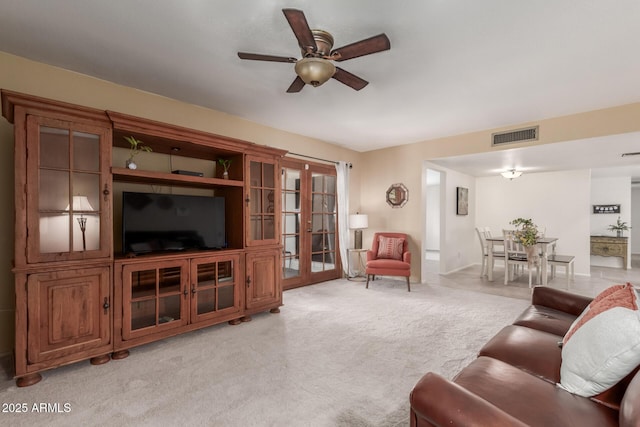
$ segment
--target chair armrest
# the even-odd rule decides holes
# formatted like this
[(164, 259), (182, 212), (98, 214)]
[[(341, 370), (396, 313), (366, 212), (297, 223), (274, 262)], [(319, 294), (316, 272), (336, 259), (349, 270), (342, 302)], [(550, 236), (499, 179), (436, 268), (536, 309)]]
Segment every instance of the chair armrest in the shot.
[(522, 426), (526, 425), (497, 407), (453, 382), (449, 381), (437, 374), (430, 372), (423, 376), (416, 385), (410, 395), (411, 417), (417, 419), (411, 424), (418, 426), (422, 424), (418, 420), (422, 419), (435, 426)]
[(376, 259), (376, 257), (373, 252), (372, 250), (367, 250), (366, 255), (366, 259), (367, 261), (371, 261)]
[(407, 251), (403, 253), (403, 261), (410, 264), (411, 262), (411, 253)]
[(537, 286), (533, 288), (532, 299), (532, 304), (551, 308), (577, 316), (580, 315), (593, 299), (593, 298), (576, 294), (553, 288), (542, 286)]

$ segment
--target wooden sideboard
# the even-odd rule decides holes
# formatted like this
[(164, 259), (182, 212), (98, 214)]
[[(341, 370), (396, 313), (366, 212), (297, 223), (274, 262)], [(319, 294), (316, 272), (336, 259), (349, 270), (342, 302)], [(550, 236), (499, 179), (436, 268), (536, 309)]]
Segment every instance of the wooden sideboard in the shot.
[(628, 237), (590, 236), (590, 254), (594, 255), (612, 257), (621, 257), (623, 261), (623, 268), (628, 269)]

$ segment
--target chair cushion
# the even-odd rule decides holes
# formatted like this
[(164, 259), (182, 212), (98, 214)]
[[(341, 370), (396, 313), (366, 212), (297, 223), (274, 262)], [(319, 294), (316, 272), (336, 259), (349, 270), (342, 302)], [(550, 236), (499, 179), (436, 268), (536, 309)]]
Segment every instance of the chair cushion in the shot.
[(367, 261), (366, 268), (369, 269), (374, 269), (397, 270), (410, 270), (411, 267), (409, 263), (402, 261), (387, 259), (379, 259), (375, 260)]
[(386, 259), (402, 260), (403, 248), (405, 239), (392, 237), (379, 236), (379, 244), (378, 249), (377, 258)]
[(561, 375), (560, 387), (581, 396), (593, 396), (609, 388), (619, 382), (640, 364), (640, 317), (638, 292), (629, 284), (612, 286), (597, 296), (574, 322), (563, 340)]

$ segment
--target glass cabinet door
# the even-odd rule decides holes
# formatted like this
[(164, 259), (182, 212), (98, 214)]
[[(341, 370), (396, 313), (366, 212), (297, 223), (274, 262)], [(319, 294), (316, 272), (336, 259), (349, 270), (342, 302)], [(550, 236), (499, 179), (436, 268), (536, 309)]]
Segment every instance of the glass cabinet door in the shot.
[(241, 308), (239, 280), (239, 256), (234, 254), (229, 256), (191, 260), (191, 292), (192, 296), (191, 305), (191, 322), (199, 321), (224, 314), (237, 313)]
[(186, 308), (188, 304), (189, 291), (188, 286), (188, 263), (185, 259), (160, 263), (151, 263), (127, 265), (123, 269), (123, 315), (124, 321), (123, 336), (126, 339), (150, 333), (149, 328), (165, 329), (184, 325), (188, 322)]
[(28, 262), (35, 262), (106, 257), (110, 256), (110, 219), (111, 201), (108, 168), (110, 155), (107, 145), (110, 133), (109, 129), (34, 116), (29, 116), (27, 120), (28, 167), (27, 184), (27, 219), (30, 231), (27, 241)]
[(264, 244), (275, 244), (279, 242), (278, 218), (275, 214), (280, 212), (279, 204), (280, 202), (276, 196), (278, 188), (278, 176), (275, 161), (248, 156), (248, 185), (248, 193), (247, 197), (248, 211), (247, 244), (249, 246)]

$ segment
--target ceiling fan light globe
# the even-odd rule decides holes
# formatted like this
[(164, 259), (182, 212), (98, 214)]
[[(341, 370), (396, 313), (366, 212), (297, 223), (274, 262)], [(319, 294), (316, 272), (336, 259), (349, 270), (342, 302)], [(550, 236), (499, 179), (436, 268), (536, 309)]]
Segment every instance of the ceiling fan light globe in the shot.
[(305, 83), (316, 87), (322, 85), (334, 75), (336, 70), (335, 65), (330, 61), (322, 58), (308, 57), (300, 60), (295, 64), (295, 72)]

